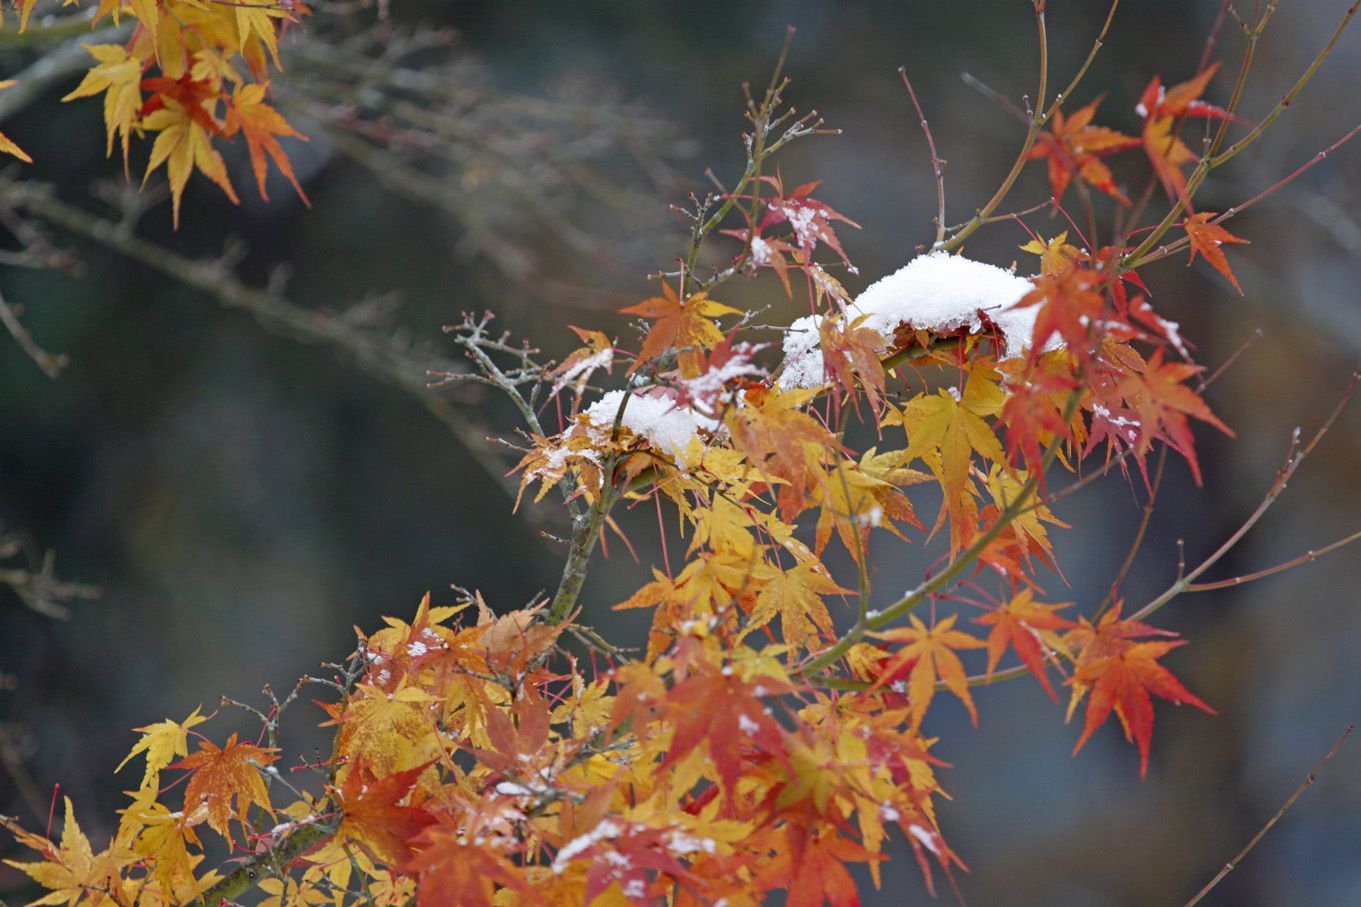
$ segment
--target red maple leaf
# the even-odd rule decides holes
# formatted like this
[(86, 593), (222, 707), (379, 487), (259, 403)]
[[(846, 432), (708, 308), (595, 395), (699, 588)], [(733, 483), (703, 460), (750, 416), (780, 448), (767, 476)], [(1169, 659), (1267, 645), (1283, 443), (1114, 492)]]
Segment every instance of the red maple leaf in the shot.
[(1188, 236), (1191, 251), (1188, 266), (1194, 261), (1198, 252), (1217, 270), (1228, 279), (1241, 295), (1243, 291), (1239, 282), (1231, 270), (1222, 247), (1222, 243), (1248, 243), (1249, 241), (1233, 234), (1221, 226), (1209, 220), (1216, 215), (1209, 212), (1201, 212), (1186, 218), (1182, 225)]
[(1183, 166), (1199, 160), (1199, 156), (1183, 143), (1175, 131), (1181, 121), (1188, 117), (1227, 119), (1231, 116), (1223, 109), (1199, 100), (1221, 64), (1215, 63), (1192, 79), (1165, 90), (1159, 77), (1155, 76), (1144, 91), (1136, 110), (1145, 121), (1142, 136), (1143, 144), (1154, 170), (1170, 197), (1179, 200), (1188, 213), (1193, 211), (1187, 189)]
[(1053, 197), (1056, 202), (1061, 200), (1075, 173), (1080, 179), (1128, 206), (1131, 201), (1115, 186), (1112, 174), (1100, 157), (1140, 144), (1141, 140), (1105, 127), (1090, 126), (1095, 111), (1102, 99), (1098, 98), (1065, 119), (1061, 111), (1055, 111), (1050, 132), (1040, 133), (1029, 154), (1030, 159), (1046, 158)]
[(1079, 627), (1068, 634), (1067, 642), (1081, 646), (1076, 656), (1077, 667), (1070, 681), (1073, 691), (1069, 707), (1069, 718), (1082, 697), (1090, 691), (1083, 731), (1073, 751), (1074, 756), (1113, 710), (1121, 722), (1127, 740), (1137, 743), (1140, 754), (1140, 777), (1146, 777), (1154, 716), (1150, 693), (1179, 704), (1190, 704), (1211, 714), (1216, 711), (1188, 690), (1157, 660), (1175, 648), (1185, 644), (1184, 640), (1135, 641), (1150, 635), (1174, 635), (1135, 621), (1119, 619), (1120, 607), (1119, 603), (1094, 626), (1084, 619)]

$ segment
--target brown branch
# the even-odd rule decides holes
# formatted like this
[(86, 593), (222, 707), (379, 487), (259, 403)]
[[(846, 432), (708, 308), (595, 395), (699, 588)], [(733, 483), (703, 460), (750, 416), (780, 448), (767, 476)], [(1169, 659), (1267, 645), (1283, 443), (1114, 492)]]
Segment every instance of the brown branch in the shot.
[(1284, 803), (1233, 858), (1227, 862), (1213, 878), (1194, 896), (1183, 907), (1194, 907), (1230, 873), (1238, 866), (1247, 855), (1287, 812), (1304, 792), (1316, 782), (1318, 776), (1340, 749), (1354, 729), (1354, 725), (1349, 725), (1314, 769), (1306, 777)]

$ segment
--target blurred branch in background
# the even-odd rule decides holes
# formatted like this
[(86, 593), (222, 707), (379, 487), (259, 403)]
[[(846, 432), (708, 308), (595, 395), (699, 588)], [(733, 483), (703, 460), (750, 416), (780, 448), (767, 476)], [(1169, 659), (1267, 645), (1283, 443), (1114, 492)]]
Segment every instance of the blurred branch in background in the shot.
[[(55, 574), (55, 552), (49, 549), (39, 554), (33, 543), (23, 532), (6, 532), (0, 526), (0, 586), (8, 587), (25, 607), (46, 617), (64, 620), (69, 617), (68, 603), (78, 600), (93, 600), (102, 594), (97, 586), (60, 579)], [(25, 763), (27, 754), (23, 743), (29, 735), (26, 727), (0, 721), (0, 765), (29, 809), (40, 819), (45, 815), (41, 794)], [(17, 684), (17, 679), (0, 669), (0, 690), (12, 690)]]

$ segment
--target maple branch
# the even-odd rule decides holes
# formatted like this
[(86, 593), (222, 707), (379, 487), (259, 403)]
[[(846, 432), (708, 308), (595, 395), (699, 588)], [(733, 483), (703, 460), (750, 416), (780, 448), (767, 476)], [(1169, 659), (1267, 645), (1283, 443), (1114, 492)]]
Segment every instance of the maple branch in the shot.
[(1063, 102), (1068, 99), (1085, 75), (1103, 45), (1119, 4), (1120, 0), (1113, 0), (1103, 24), (1086, 58), (1068, 84), (1063, 90), (1056, 94), (1051, 105), (1039, 120), (1039, 125), (1045, 125), (1061, 107)]
[(956, 232), (943, 242), (937, 243), (937, 248), (944, 251), (952, 251), (957, 248), (984, 223), (985, 219), (991, 215), (1007, 196), (1029, 159), (1029, 154), (1038, 136), (1043, 115), (1044, 99), (1048, 77), (1048, 58), (1047, 35), (1043, 10), (1042, 6), (1036, 6), (1036, 18), (1040, 42), (1040, 68), (1036, 110), (1029, 115), (1027, 132), (1021, 148), (1010, 170), (992, 197)]
[(416, 352), (398, 340), (358, 328), (345, 319), (302, 307), (273, 290), (248, 287), (220, 263), (195, 261), (133, 234), (129, 229), (57, 200), (45, 188), (26, 184), (0, 183), (8, 205), (21, 209), (63, 229), (99, 243), (127, 257), (213, 297), (224, 308), (248, 311), (267, 329), (307, 342), (327, 343), (352, 355), (361, 369), (398, 387), (414, 398), (451, 431), (487, 475), (508, 495), (513, 494), (504, 481), (504, 465), (480, 439), (482, 433), (450, 402), (429, 390), (428, 374), (464, 370), (461, 363)]
[[(1193, 197), (1196, 191), (1209, 173), (1221, 166), (1260, 138), (1266, 129), (1292, 102), (1314, 76), (1361, 8), (1361, 0), (1354, 0), (1324, 46), (1303, 73), (1281, 99), (1248, 134), (1220, 153), (1203, 155), (1187, 180), (1185, 194), (1187, 198)], [(1178, 221), (1184, 209), (1183, 201), (1177, 198), (1161, 222), (1148, 234), (1138, 247), (1121, 258), (1120, 267), (1128, 270), (1158, 245), (1162, 238)], [(1232, 116), (1238, 99), (1236, 96), (1225, 111)]]
[[(995, 520), (976, 540), (941, 571), (923, 582), (900, 599), (887, 607), (867, 615), (863, 629), (858, 622), (859, 634), (848, 633), (832, 645), (800, 666), (799, 670), (803, 675), (815, 674), (839, 660), (863, 635), (866, 629), (880, 629), (910, 611), (931, 595), (943, 588), (971, 565), (1012, 522), (1026, 511), (1030, 499), (1039, 487), (1041, 477), (1056, 458), (1064, 443), (1064, 438), (1056, 438), (1045, 452), (1038, 469), (1031, 473), (1013, 500), (1007, 503)], [(1069, 393), (1063, 416), (1064, 423), (1070, 422), (1083, 393), (1080, 386)]]
[(236, 898), (255, 887), (261, 881), (271, 876), (270, 864), (285, 865), (331, 838), (340, 827), (341, 817), (338, 812), (325, 820), (318, 820), (299, 827), (275, 846), (241, 861), (233, 871), (201, 894), (196, 902), (207, 907), (216, 907), (233, 902)]
[(21, 322), (11, 305), (0, 294), (0, 321), (21, 348), (48, 377), (54, 380), (58, 378), (62, 369), (68, 364), (68, 357), (64, 354), (51, 354), (41, 348)]
[(1361, 378), (1361, 370), (1353, 374), (1350, 382), (1338, 404), (1307, 444), (1301, 448), (1299, 440), (1299, 428), (1296, 429), (1284, 461), (1267, 493), (1254, 511), (1223, 544), (1198, 565), (1180, 577), (1166, 590), (1130, 616), (1129, 620), (1142, 621), (1190, 588), (1200, 576), (1232, 550), (1247, 534), (1265, 514), (1284, 490), (1297, 468), (1313, 450), (1339, 417), (1351, 398)]
[(945, 188), (943, 170), (943, 162), (938, 153), (930, 127), (920, 103), (907, 74), (906, 66), (900, 66), (898, 71), (910, 97), (928, 145), (934, 176), (937, 199), (936, 233), (933, 248), (939, 247), (944, 240), (946, 228), (945, 217)]
[(1330, 761), (1339, 751), (1354, 729), (1355, 725), (1348, 725), (1341, 736), (1285, 802), (1234, 857), (1226, 863), (1212, 879), (1195, 895), (1183, 907), (1194, 907), (1230, 873), (1238, 866), (1247, 855), (1288, 811), (1302, 794), (1316, 782), (1318, 776)]
[(1361, 530), (1319, 548), (1310, 550), (1290, 560), (1269, 568), (1224, 580), (1201, 583), (1192, 583), (1185, 588), (1184, 592), (1201, 592), (1233, 587), (1261, 579), (1310, 563), (1325, 555), (1361, 540)]
[[(1213, 224), (1221, 224), (1272, 195), (1321, 162), (1361, 132), (1361, 124), (1358, 124), (1331, 145), (1315, 154), (1311, 159), (1291, 173), (1246, 201), (1233, 206), (1209, 221)], [(1189, 236), (1182, 236), (1172, 242), (1163, 245), (1130, 263), (1129, 267), (1135, 270), (1151, 262), (1156, 261), (1174, 254), (1188, 246), (1190, 241)]]

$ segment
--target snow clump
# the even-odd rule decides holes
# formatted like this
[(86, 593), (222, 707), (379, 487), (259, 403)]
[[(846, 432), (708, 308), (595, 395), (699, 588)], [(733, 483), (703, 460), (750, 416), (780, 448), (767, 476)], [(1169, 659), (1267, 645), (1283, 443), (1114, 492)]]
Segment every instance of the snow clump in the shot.
[[(844, 316), (849, 322), (865, 316), (862, 324), (889, 339), (902, 326), (944, 335), (965, 329), (974, 334), (983, 329), (982, 312), (999, 330), (1003, 339), (1002, 358), (1017, 358), (1028, 353), (1039, 306), (1016, 309), (1015, 304), (1035, 287), (1030, 281), (1000, 267), (939, 251), (917, 257), (904, 267), (872, 284), (847, 307)], [(806, 316), (793, 321), (784, 341), (785, 362), (778, 382), (781, 389), (822, 386), (826, 379), (819, 335), (820, 316)]]

